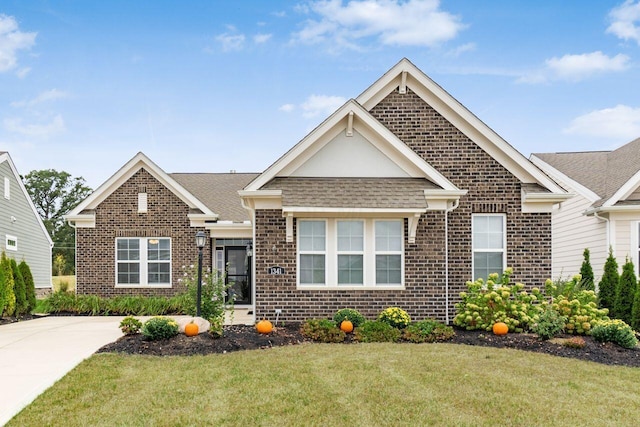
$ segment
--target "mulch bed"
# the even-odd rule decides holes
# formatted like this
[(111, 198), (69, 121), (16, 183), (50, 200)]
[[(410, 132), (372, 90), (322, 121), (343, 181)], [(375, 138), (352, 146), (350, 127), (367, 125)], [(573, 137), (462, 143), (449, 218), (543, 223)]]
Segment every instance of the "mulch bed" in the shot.
[[(299, 324), (289, 322), (284, 326), (278, 326), (270, 335), (260, 335), (253, 326), (238, 325), (225, 327), (223, 338), (213, 338), (209, 333), (202, 333), (195, 337), (187, 337), (182, 334), (168, 340), (148, 341), (140, 334), (123, 337), (99, 349), (98, 353), (111, 352), (160, 356), (168, 356), (201, 355), (246, 350), (264, 349), (275, 347), (300, 344), (308, 341), (299, 331)], [(562, 339), (571, 336), (563, 336), (558, 340), (542, 341), (532, 334), (509, 334), (505, 336), (498, 336), (482, 331), (468, 331), (455, 328), (456, 334), (449, 343), (513, 349), (543, 353), (555, 356), (574, 358), (609, 365), (621, 365), (635, 367), (640, 367), (640, 346), (632, 350), (623, 348), (611, 343), (598, 343), (588, 336), (583, 337), (585, 341), (585, 347), (581, 349), (570, 348), (561, 344)], [(347, 344), (354, 343), (349, 338)], [(398, 345), (415, 345), (408, 343)]]

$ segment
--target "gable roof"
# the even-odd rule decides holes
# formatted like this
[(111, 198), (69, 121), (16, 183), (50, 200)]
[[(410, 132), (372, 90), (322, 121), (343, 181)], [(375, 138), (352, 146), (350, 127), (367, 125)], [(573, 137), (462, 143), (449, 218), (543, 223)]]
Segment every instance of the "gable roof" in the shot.
[(501, 137), (407, 59), (404, 58), (393, 67), (360, 95), (355, 100), (367, 110), (370, 110), (393, 91), (399, 88), (400, 93), (405, 93), (408, 87), (441, 115), (508, 170), (523, 183), (533, 183), (538, 184), (552, 193), (567, 194), (563, 189), (536, 166)]
[(4, 151), (0, 151), (0, 163), (7, 162), (19, 186), (22, 193), (25, 197), (38, 223), (50, 246), (53, 246), (53, 242), (33, 202), (18, 172), (16, 167), (11, 158), (8, 152)]
[(177, 182), (206, 205), (210, 209), (219, 215), (218, 220), (223, 221), (242, 222), (250, 220), (249, 212), (242, 207), (240, 197), (237, 191), (242, 189), (250, 182), (259, 175), (256, 173), (172, 173), (168, 175), (173, 178)]
[(451, 182), (406, 145), (359, 104), (353, 99), (348, 101), (302, 140), (281, 157), (254, 180), (244, 190), (248, 192), (260, 190), (274, 178), (289, 176), (301, 165), (307, 161), (334, 138), (338, 133), (345, 131), (347, 135), (352, 134), (355, 129), (370, 136), (368, 140), (373, 143), (375, 137), (380, 138), (376, 148), (396, 163), (409, 177), (426, 178), (442, 190), (464, 194)]
[(154, 163), (144, 153), (139, 152), (113, 175), (70, 212), (64, 216), (67, 221), (86, 222), (88, 225), (95, 220), (93, 214), (82, 214), (86, 210), (93, 210), (117, 189), (137, 172), (143, 168), (193, 210), (199, 210), (202, 214), (194, 214), (189, 216), (203, 220), (209, 219), (214, 220), (218, 218), (218, 214), (213, 211)]
[(610, 207), (623, 202), (625, 198), (640, 186), (640, 137), (612, 151), (577, 152), (541, 153), (532, 154), (532, 158), (538, 158), (547, 165), (540, 163), (541, 167), (545, 168), (551, 167), (597, 195), (592, 207)]

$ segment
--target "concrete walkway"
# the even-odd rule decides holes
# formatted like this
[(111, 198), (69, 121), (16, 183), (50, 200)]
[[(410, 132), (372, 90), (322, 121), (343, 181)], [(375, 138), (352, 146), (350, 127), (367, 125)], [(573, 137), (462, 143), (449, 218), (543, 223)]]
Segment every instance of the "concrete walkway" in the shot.
[(118, 325), (124, 317), (104, 317), (48, 317), (9, 324), (0, 326), (0, 377), (2, 384), (0, 388), (0, 426), (6, 423), (39, 395), (65, 375), (83, 360), (90, 356), (102, 346), (114, 341), (122, 335)]

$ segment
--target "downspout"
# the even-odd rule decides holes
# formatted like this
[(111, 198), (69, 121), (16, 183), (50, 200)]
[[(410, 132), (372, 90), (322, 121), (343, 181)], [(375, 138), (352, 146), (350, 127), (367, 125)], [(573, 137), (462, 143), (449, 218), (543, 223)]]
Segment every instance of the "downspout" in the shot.
[(606, 222), (606, 241), (607, 243), (606, 250), (607, 254), (609, 250), (611, 245), (610, 242), (610, 220), (607, 218), (599, 216), (597, 211), (592, 212), (596, 218), (600, 220), (602, 220)]
[(445, 315), (446, 322), (447, 326), (450, 322), (449, 315), (449, 272), (448, 249), (448, 213), (456, 209), (459, 205), (459, 199), (457, 199), (450, 208), (445, 209), (445, 216), (444, 220), (445, 224)]
[[(75, 222), (69, 221), (67, 221), (68, 225), (70, 225), (74, 230), (74, 271), (76, 275), (76, 284), (74, 287), (74, 292), (77, 296), (77, 280), (78, 264), (77, 266), (78, 259), (77, 252), (78, 254), (77, 247), (77, 228)], [(52, 284), (52, 292), (53, 290), (53, 282)], [(52, 246), (53, 248), (53, 243)]]

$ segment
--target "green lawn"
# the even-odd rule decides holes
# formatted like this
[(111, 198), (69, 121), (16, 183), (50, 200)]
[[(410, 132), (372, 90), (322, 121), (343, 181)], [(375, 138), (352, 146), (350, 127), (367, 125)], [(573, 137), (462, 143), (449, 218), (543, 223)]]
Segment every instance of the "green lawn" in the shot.
[(10, 422), (8, 426), (96, 426), (100, 425), (151, 426), (231, 425), (236, 426), (329, 426), (426, 425), (503, 426), (509, 425), (592, 426), (636, 426), (640, 412), (640, 369), (610, 366), (513, 350), (475, 347), (447, 344), (363, 344), (351, 345), (309, 344), (272, 349), (206, 356), (174, 357), (125, 356), (109, 354), (96, 355), (85, 361), (40, 397)]

